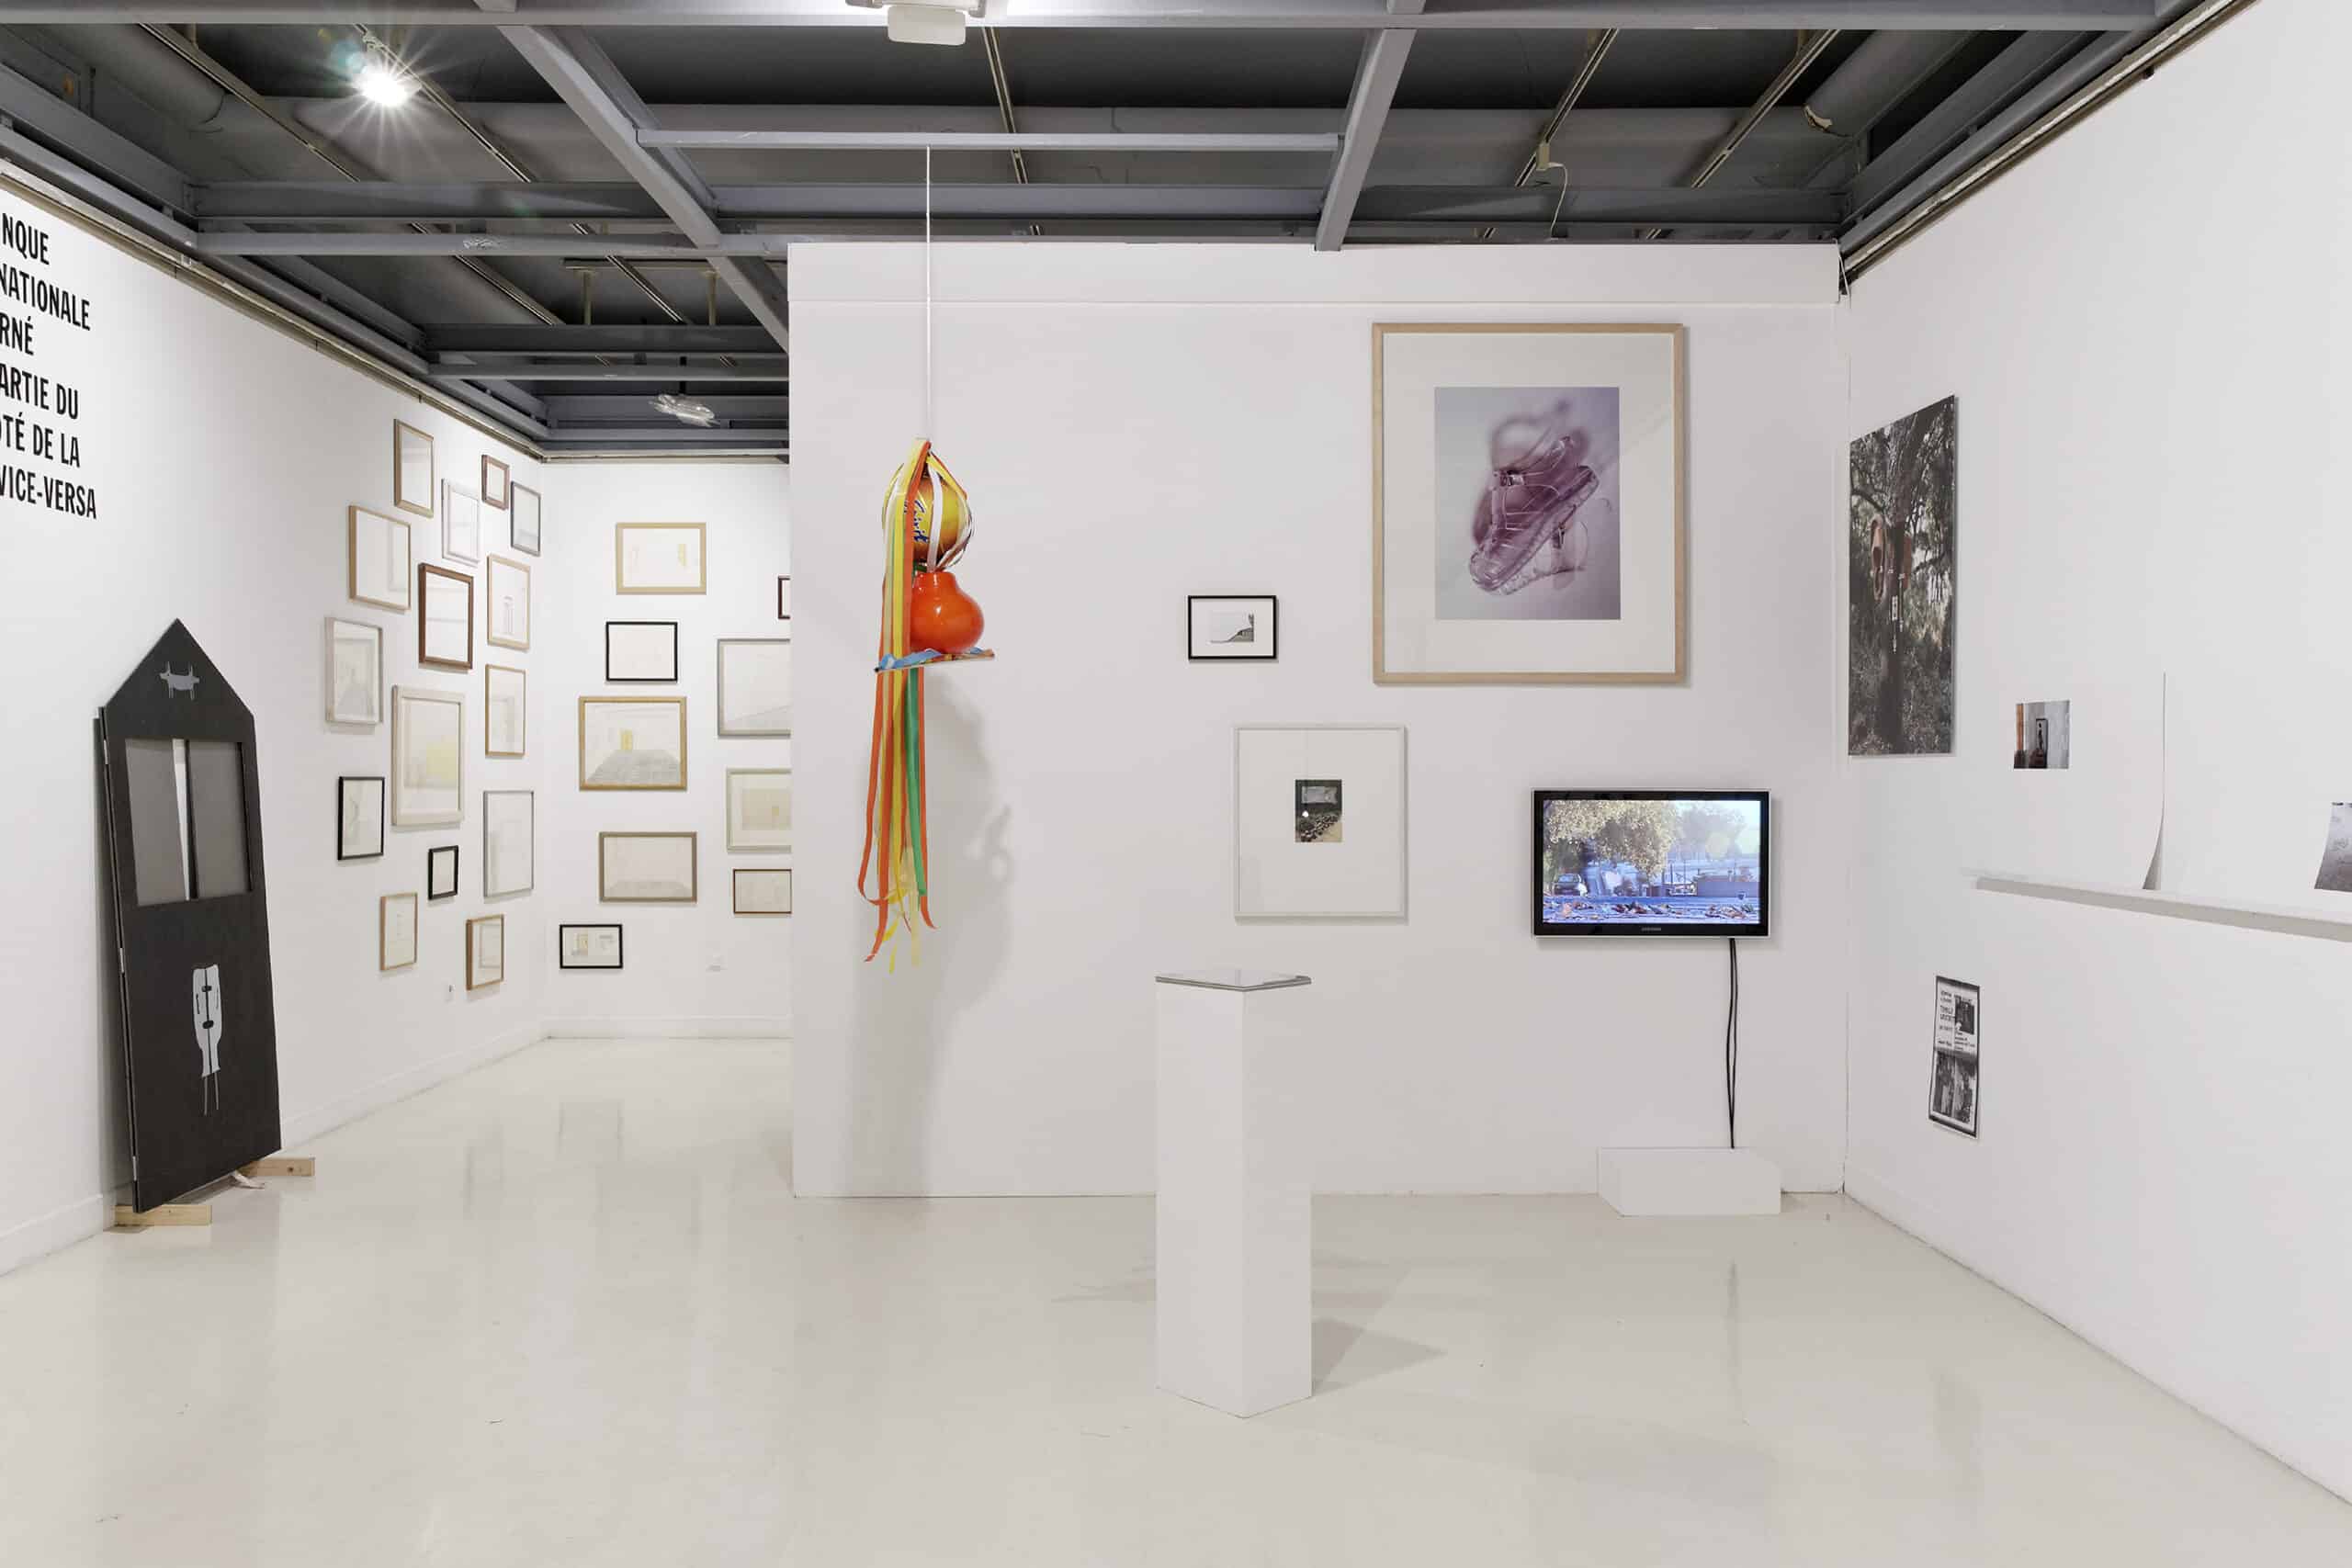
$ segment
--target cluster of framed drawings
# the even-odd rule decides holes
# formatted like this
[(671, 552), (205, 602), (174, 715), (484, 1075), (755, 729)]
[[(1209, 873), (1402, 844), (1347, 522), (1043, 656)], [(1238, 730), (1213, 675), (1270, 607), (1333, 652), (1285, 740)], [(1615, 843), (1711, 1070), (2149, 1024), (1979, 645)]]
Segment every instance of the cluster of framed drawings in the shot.
[[(489, 647), (526, 651), (531, 647), (531, 568), (516, 556), (537, 557), (542, 551), (543, 502), (536, 489), (514, 481), (506, 462), (484, 453), (473, 491), (437, 471), (433, 435), (403, 421), (394, 421), (391, 512), (353, 505), (346, 515), (347, 594), (352, 603), (417, 617), (416, 663), (422, 671), (471, 671), (477, 665), (477, 589), (482, 639)], [(331, 727), (366, 729), (390, 718), (388, 773), (337, 779), (336, 852), (339, 861), (379, 859), (387, 852), (389, 829), (456, 827), (465, 818), (466, 694), (459, 689), (386, 682), (384, 627), (371, 622), (333, 615), (326, 622), (325, 718)], [(536, 795), (526, 789), (485, 789), (481, 795), (481, 893), (485, 899), (527, 895), (536, 884)], [(379, 900), (379, 969), (400, 971), (418, 963), (420, 905), (453, 900), (459, 894), (460, 845), (448, 841), (426, 847), (424, 891), (385, 894)], [(519, 759), (526, 755), (527, 672), (517, 664), (483, 662), (481, 746), (488, 760)], [(496, 986), (504, 978), (504, 917), (489, 913), (467, 920), (465, 959), (469, 990)], [(439, 561), (418, 560), (413, 518), (439, 523)], [(485, 514), (506, 513), (510, 556), (484, 549)]]

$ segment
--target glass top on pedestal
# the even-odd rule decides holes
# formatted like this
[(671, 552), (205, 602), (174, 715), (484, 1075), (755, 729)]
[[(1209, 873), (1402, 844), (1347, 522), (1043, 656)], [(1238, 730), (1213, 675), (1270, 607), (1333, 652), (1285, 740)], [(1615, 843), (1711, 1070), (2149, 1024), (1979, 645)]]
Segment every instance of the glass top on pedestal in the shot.
[(1158, 983), (1241, 992), (1250, 992), (1308, 986), (1311, 978), (1302, 975), (1226, 967), (1160, 973), (1154, 977)]

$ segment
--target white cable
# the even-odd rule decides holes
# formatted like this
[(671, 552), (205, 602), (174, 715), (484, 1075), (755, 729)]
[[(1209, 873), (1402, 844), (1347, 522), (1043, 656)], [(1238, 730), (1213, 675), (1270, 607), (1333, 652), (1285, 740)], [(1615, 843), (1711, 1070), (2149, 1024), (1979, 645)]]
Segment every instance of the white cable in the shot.
[(928, 439), (934, 434), (933, 363), (932, 220), (932, 149), (926, 144), (924, 151), (924, 198), (923, 220), (924, 300), (923, 436)]

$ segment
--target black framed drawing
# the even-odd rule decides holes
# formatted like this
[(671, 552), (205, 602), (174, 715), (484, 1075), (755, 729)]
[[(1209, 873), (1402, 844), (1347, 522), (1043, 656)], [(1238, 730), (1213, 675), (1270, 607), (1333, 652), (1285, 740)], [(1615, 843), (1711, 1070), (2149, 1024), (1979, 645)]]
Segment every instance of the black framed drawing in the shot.
[(438, 901), (456, 897), (458, 887), (459, 867), (459, 845), (447, 844), (428, 848), (426, 896), (428, 901)]
[(379, 776), (345, 776), (338, 779), (337, 800), (337, 860), (345, 861), (381, 857), (385, 844), (386, 777)]
[(560, 924), (559, 930), (559, 958), (560, 969), (616, 970), (624, 967), (624, 928), (618, 923)]
[(1977, 1137), (1982, 997), (1978, 986), (1938, 975), (1936, 978), (1929, 1121), (1972, 1138)]
[(678, 623), (672, 621), (607, 621), (605, 626), (605, 677), (607, 683), (675, 682), (678, 679)]
[(790, 575), (777, 577), (777, 619), (791, 620)]
[(1187, 601), (1187, 658), (1195, 661), (1242, 660), (1272, 661), (1277, 658), (1278, 604), (1274, 595), (1189, 595)]

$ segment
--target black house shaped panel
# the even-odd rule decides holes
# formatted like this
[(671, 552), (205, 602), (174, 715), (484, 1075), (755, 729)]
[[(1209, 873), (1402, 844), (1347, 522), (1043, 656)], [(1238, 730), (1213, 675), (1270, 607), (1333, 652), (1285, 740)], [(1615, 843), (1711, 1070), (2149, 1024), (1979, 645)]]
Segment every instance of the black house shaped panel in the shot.
[(97, 728), (107, 812), (135, 1205), (143, 1210), (175, 1198), (277, 1150), (281, 1138), (255, 729), (251, 713), (181, 622), (175, 622), (100, 713)]

